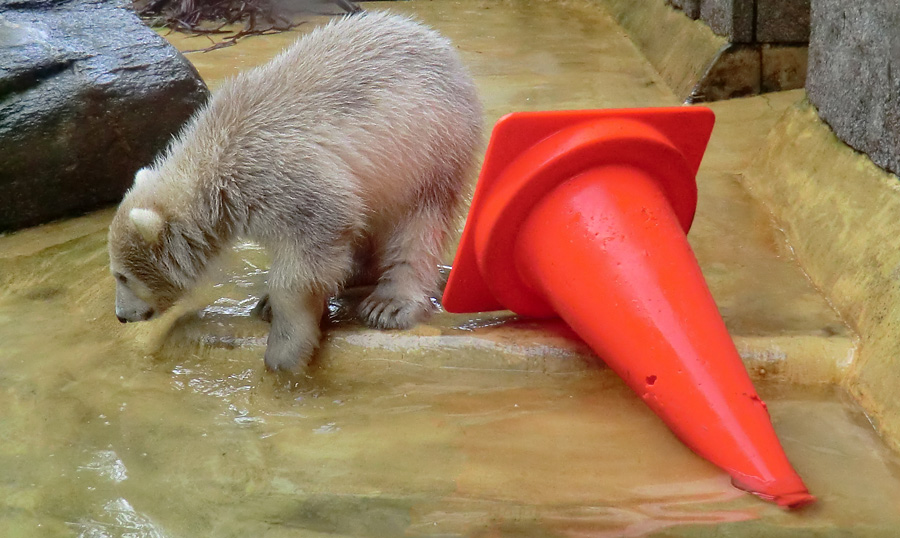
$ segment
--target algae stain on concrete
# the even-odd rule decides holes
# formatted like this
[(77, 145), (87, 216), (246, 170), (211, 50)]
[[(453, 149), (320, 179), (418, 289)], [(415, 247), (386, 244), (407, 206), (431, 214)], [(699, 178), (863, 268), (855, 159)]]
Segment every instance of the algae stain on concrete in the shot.
[(746, 183), (755, 196), (771, 206), (813, 282), (823, 290), (848, 322), (861, 336), (857, 358), (845, 383), (871, 414), (884, 436), (895, 448), (900, 447), (900, 400), (895, 389), (898, 369), (896, 329), (900, 323), (895, 306), (899, 300), (896, 283), (900, 257), (896, 242), (896, 223), (900, 208), (897, 177), (878, 168), (869, 159), (845, 146), (818, 117), (813, 106), (804, 101), (790, 108), (772, 132), (746, 177)]

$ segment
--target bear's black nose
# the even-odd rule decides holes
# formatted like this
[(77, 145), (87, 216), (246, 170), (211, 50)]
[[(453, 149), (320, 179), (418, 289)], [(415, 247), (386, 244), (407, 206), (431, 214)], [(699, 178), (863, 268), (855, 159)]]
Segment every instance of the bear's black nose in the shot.
[(117, 318), (120, 323), (125, 323), (128, 321), (125, 318), (117, 315)]

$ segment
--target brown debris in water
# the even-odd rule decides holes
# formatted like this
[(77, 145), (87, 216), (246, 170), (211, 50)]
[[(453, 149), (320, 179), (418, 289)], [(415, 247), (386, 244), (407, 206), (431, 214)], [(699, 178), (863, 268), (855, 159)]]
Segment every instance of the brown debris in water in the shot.
[[(321, 13), (323, 6), (336, 7), (340, 9), (339, 13), (355, 13), (363, 10), (351, 0), (133, 0), (132, 9), (151, 26), (160, 26), (197, 36), (206, 35), (212, 43), (209, 47), (185, 52), (206, 52), (234, 45), (241, 38), (254, 35), (267, 35), (287, 31), (303, 23), (295, 21), (297, 14)], [(212, 35), (224, 36), (219, 42), (213, 41)], [(242, 28), (234, 31), (233, 26), (240, 24)]]

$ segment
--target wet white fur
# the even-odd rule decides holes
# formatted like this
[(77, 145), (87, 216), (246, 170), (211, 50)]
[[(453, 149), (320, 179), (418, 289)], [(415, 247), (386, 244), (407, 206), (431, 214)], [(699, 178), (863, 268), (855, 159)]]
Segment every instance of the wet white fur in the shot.
[(147, 168), (142, 168), (135, 174), (134, 183), (137, 184), (142, 183), (146, 181), (152, 177), (152, 172)]
[[(140, 171), (122, 203), (110, 231), (111, 268), (134, 292), (134, 280), (151, 291), (129, 307), (134, 318), (163, 310), (194, 284), (212, 257), (241, 235), (262, 243), (273, 254), (269, 283), (272, 323), (265, 360), (271, 369), (294, 369), (305, 364), (320, 341), (319, 324), (326, 298), (344, 285), (354, 272), (374, 275), (379, 282), (359, 311), (368, 324), (379, 328), (410, 327), (428, 313), (437, 281), (437, 266), (450, 229), (457, 219), (461, 194), (481, 144), (482, 112), (473, 83), (450, 42), (434, 31), (407, 18), (376, 12), (339, 19), (311, 32), (266, 65), (242, 73), (222, 86), (152, 166)], [(162, 223), (157, 242), (148, 241)], [(369, 260), (366, 267), (358, 267), (359, 260)]]

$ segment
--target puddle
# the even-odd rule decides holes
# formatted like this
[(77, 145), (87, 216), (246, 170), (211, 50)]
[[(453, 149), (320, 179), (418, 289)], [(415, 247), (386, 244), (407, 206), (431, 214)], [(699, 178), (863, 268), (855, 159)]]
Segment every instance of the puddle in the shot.
[[(247, 315), (265, 280), (264, 254), (247, 244), (191, 300), (206, 305), (150, 323), (121, 326), (112, 315), (113, 286), (106, 270), (102, 231), (30, 255), (0, 261), (5, 283), (0, 295), (0, 482), (0, 535), (13, 536), (56, 535), (131, 537), (332, 535), (345, 536), (700, 536), (711, 527), (738, 537), (783, 528), (807, 532), (887, 532), (900, 524), (898, 458), (884, 447), (862, 413), (836, 388), (760, 386), (787, 452), (821, 503), (798, 513), (786, 513), (730, 486), (728, 477), (684, 448), (620, 381), (556, 326), (498, 315), (474, 321), (444, 314), (408, 333), (366, 331), (339, 316), (331, 323), (329, 341), (308, 377), (294, 379), (265, 373), (261, 358), (267, 326)], [(353, 298), (335, 303), (333, 312), (350, 309)], [(231, 336), (231, 345), (209, 345), (220, 335)]]

